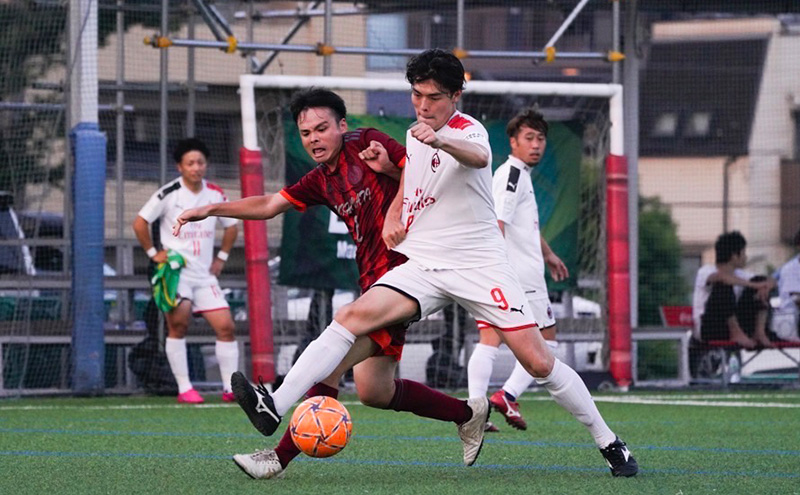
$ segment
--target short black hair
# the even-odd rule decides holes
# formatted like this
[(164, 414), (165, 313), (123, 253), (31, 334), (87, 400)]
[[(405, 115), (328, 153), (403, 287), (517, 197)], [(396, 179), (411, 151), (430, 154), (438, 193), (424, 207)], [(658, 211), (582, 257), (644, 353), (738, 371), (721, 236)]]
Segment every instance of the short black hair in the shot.
[(738, 231), (734, 231), (722, 234), (717, 239), (715, 243), (715, 247), (716, 263), (724, 263), (729, 261), (733, 256), (742, 252), (746, 246), (746, 241), (743, 235)]
[(338, 121), (346, 118), (347, 112), (344, 100), (337, 94), (330, 90), (322, 88), (309, 88), (311, 89), (301, 91), (294, 94), (289, 105), (290, 111), (295, 122), (296, 123), (299, 116), (305, 109), (322, 107), (330, 109), (335, 115)]
[(463, 90), (465, 82), (465, 71), (461, 62), (453, 53), (437, 48), (425, 51), (410, 59), (406, 68), (406, 79), (413, 85), (425, 81), (432, 80), (442, 88), (448, 91), (451, 95), (458, 91)]
[(537, 131), (542, 133), (546, 137), (549, 130), (549, 126), (540, 112), (535, 107), (528, 107), (521, 111), (509, 121), (506, 128), (506, 132), (509, 138), (516, 137), (522, 127), (526, 126)]
[(793, 238), (793, 241), (795, 247), (800, 246), (800, 229), (799, 229)]
[(210, 153), (208, 148), (202, 140), (195, 138), (187, 138), (178, 142), (173, 152), (173, 157), (176, 163), (180, 163), (185, 154), (191, 151), (198, 151), (202, 153), (207, 161), (210, 157)]

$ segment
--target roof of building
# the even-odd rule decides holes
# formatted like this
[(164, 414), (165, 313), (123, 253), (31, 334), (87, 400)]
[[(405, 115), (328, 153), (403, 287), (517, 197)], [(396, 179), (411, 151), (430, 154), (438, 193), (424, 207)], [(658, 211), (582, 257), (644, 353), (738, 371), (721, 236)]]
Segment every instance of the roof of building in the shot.
[(766, 52), (768, 37), (752, 39), (692, 41), (675, 41), (653, 44), (646, 62), (640, 89), (640, 154), (645, 155), (696, 156), (742, 155), (747, 153), (750, 134)]

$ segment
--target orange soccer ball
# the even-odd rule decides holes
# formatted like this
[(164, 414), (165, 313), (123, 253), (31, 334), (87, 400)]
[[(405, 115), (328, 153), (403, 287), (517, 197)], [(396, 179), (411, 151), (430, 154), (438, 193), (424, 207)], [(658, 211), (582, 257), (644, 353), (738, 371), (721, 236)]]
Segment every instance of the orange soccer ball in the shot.
[(315, 396), (304, 401), (294, 410), (289, 427), (292, 439), (297, 448), (309, 456), (322, 458), (334, 455), (341, 451), (347, 444), (352, 434), (352, 423), (350, 415), (346, 408), (338, 401), (332, 397), (320, 396)]

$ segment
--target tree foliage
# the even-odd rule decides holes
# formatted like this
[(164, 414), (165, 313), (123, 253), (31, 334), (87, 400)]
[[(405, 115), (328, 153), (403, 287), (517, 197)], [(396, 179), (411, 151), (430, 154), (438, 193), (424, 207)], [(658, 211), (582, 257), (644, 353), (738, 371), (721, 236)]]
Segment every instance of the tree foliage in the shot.
[(685, 304), (686, 287), (681, 275), (681, 248), (676, 225), (667, 206), (654, 196), (653, 198), (640, 198), (639, 227), (639, 278), (638, 282), (639, 300), (639, 325), (660, 325), (659, 307), (664, 305)]
[[(20, 105), (13, 108), (0, 109), (0, 190), (11, 191), (18, 205), (24, 204), (25, 184), (47, 181), (63, 186), (63, 163), (53, 163), (54, 144), (65, 137), (65, 93), (62, 88), (69, 84), (68, 80), (47, 81), (56, 87), (35, 88), (34, 83), (43, 79), (51, 72), (66, 79), (68, 72), (68, 42), (66, 34), (69, 21), (69, 2), (65, 0), (0, 0), (0, 75), (0, 102), (19, 104), (43, 104), (51, 106), (27, 107)], [(137, 23), (156, 28), (160, 23), (160, 3), (152, 0), (125, 0), (125, 7), (133, 10), (125, 15), (125, 29)], [(116, 8), (103, 8), (116, 5), (115, 0), (102, 0), (98, 12), (98, 42), (101, 46), (116, 29)], [(170, 28), (176, 28), (185, 20), (185, 16), (172, 14)]]

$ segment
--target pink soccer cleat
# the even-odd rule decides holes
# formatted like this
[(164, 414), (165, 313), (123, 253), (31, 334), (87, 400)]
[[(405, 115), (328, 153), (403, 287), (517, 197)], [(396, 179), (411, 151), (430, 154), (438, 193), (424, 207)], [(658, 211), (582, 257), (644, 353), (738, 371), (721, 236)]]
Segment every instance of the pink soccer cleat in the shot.
[(177, 400), (178, 403), (191, 404), (202, 404), (204, 401), (203, 397), (193, 388), (183, 393), (178, 395)]
[(233, 392), (223, 392), (222, 397), (222, 401), (225, 402), (236, 402), (236, 400), (235, 396)]
[(516, 401), (509, 401), (505, 395), (504, 390), (499, 390), (490, 397), (489, 401), (492, 407), (494, 408), (504, 416), (508, 424), (513, 427), (520, 430), (527, 430), (527, 425), (520, 412), (519, 405)]

